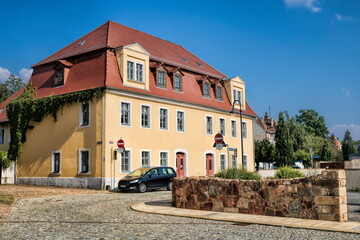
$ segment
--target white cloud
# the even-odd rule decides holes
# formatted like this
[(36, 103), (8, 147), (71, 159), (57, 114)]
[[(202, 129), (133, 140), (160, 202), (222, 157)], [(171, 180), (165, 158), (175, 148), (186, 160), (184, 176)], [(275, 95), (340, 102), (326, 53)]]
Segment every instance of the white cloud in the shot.
[(300, 7), (304, 7), (309, 9), (310, 11), (315, 12), (320, 12), (321, 10), (321, 8), (314, 5), (317, 0), (284, 0), (285, 5), (289, 8), (293, 7), (295, 8)]
[(8, 79), (9, 75), (11, 74), (9, 70), (5, 68), (0, 67), (0, 81), (3, 82)]
[(19, 72), (20, 76), (23, 80), (23, 82), (27, 82), (30, 78), (32, 74), (33, 70), (31, 69), (22, 68)]
[(342, 140), (344, 136), (346, 130), (349, 130), (353, 140), (360, 140), (360, 125), (356, 124), (337, 124), (332, 127), (329, 128), (330, 133), (334, 133), (340, 140)]
[(336, 19), (340, 21), (352, 21), (353, 19), (353, 18), (341, 15), (338, 13), (336, 13), (335, 16)]
[(351, 96), (351, 92), (350, 89), (344, 88), (342, 88), (342, 90), (345, 96), (350, 97)]

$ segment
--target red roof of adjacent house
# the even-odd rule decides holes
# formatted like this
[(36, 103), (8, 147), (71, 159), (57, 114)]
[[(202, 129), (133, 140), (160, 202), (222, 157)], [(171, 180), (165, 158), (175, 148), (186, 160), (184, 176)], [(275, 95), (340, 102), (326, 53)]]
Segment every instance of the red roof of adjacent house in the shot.
[[(227, 77), (182, 47), (178, 45), (116, 23), (110, 21), (96, 29), (55, 53), (41, 61), (33, 66), (34, 70), (30, 80), (36, 89), (36, 98), (58, 95), (105, 86), (155, 96), (169, 98), (180, 101), (192, 103), (217, 108), (231, 110), (231, 103), (226, 93), (223, 87), (223, 101), (216, 100), (212, 90), (210, 99), (202, 96), (201, 86), (197, 80), (197, 75), (208, 76), (219, 79), (219, 80)], [(119, 72), (116, 58), (112, 48), (115, 48), (132, 44), (136, 42), (141, 45), (144, 49), (150, 53), (150, 60), (191, 71), (183, 71), (183, 92), (179, 93), (170, 89), (171, 83), (169, 79), (167, 85), (169, 89), (162, 89), (155, 86), (155, 82), (154, 75), (150, 73), (150, 91), (124, 86)], [(60, 63), (70, 68), (66, 77), (64, 86), (58, 87), (54, 87), (54, 78), (55, 68)], [(2, 104), (0, 104), (0, 109), (4, 108), (9, 101), (19, 95), (23, 91), (19, 91)], [(246, 109), (243, 113), (256, 116), (255, 113), (246, 102)], [(0, 122), (7, 121), (6, 110), (0, 113)]]

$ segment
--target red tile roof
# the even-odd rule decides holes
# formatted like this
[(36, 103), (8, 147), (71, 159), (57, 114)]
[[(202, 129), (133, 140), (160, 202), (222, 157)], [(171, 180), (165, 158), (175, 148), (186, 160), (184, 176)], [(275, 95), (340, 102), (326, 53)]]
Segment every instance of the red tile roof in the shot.
[[(184, 102), (193, 103), (209, 107), (231, 110), (231, 103), (223, 87), (223, 101), (216, 100), (212, 90), (210, 98), (204, 98), (202, 95), (201, 86), (196, 79), (200, 74), (202, 78), (209, 76), (219, 79), (219, 80), (227, 77), (180, 46), (113, 22), (110, 21), (33, 66), (34, 70), (30, 80), (36, 89), (36, 98), (64, 94), (77, 91), (105, 86), (117, 89), (121, 89), (144, 94), (168, 98)], [(167, 83), (168, 89), (159, 88), (155, 86), (154, 74), (150, 73), (150, 91), (124, 86), (119, 71), (115, 55), (111, 48), (132, 44), (135, 42), (139, 43), (147, 51), (151, 54), (150, 59), (156, 61), (170, 65), (169, 69), (173, 67), (190, 70), (196, 74), (183, 71), (183, 92), (181, 93), (172, 90), (172, 84), (167, 77)], [(71, 67), (66, 77), (64, 86), (54, 87), (54, 79), (55, 67), (59, 62), (69, 67)], [(22, 92), (18, 92), (0, 105), (0, 109), (5, 107), (9, 101), (20, 94)], [(246, 110), (242, 113), (256, 116), (255, 112), (246, 104)], [(5, 111), (0, 112), (0, 123), (7, 120)], [(182, 57), (186, 58), (189, 62), (185, 62)], [(201, 67), (195, 62), (201, 62)]]

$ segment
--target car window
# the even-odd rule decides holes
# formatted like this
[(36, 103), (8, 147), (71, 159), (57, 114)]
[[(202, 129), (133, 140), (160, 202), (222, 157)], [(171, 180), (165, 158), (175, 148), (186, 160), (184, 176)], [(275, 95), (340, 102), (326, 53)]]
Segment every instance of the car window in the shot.
[(167, 175), (168, 174), (166, 168), (162, 168), (160, 169), (161, 175)]
[(174, 174), (174, 170), (171, 168), (167, 168), (168, 175), (169, 174)]
[(157, 176), (158, 176), (158, 172), (157, 169), (153, 169), (149, 171), (148, 174), (148, 175)]

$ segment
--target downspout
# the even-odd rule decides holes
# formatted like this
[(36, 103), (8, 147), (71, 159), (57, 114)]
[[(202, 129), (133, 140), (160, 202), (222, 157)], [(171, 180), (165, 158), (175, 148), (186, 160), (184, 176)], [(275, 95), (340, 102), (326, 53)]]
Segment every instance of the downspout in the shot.
[(254, 166), (254, 170), (257, 171), (260, 169), (257, 169), (257, 166), (255, 158), (255, 140), (254, 129), (254, 125), (257, 123), (255, 123), (259, 118), (259, 116), (257, 116), (252, 120), (252, 124), (253, 140), (253, 154)]
[(105, 93), (102, 97), (102, 125), (101, 123), (102, 129), (102, 133), (101, 140), (102, 144), (101, 155), (101, 190), (104, 190), (105, 186), (104, 171), (105, 153), (105, 116), (105, 97), (106, 91)]

